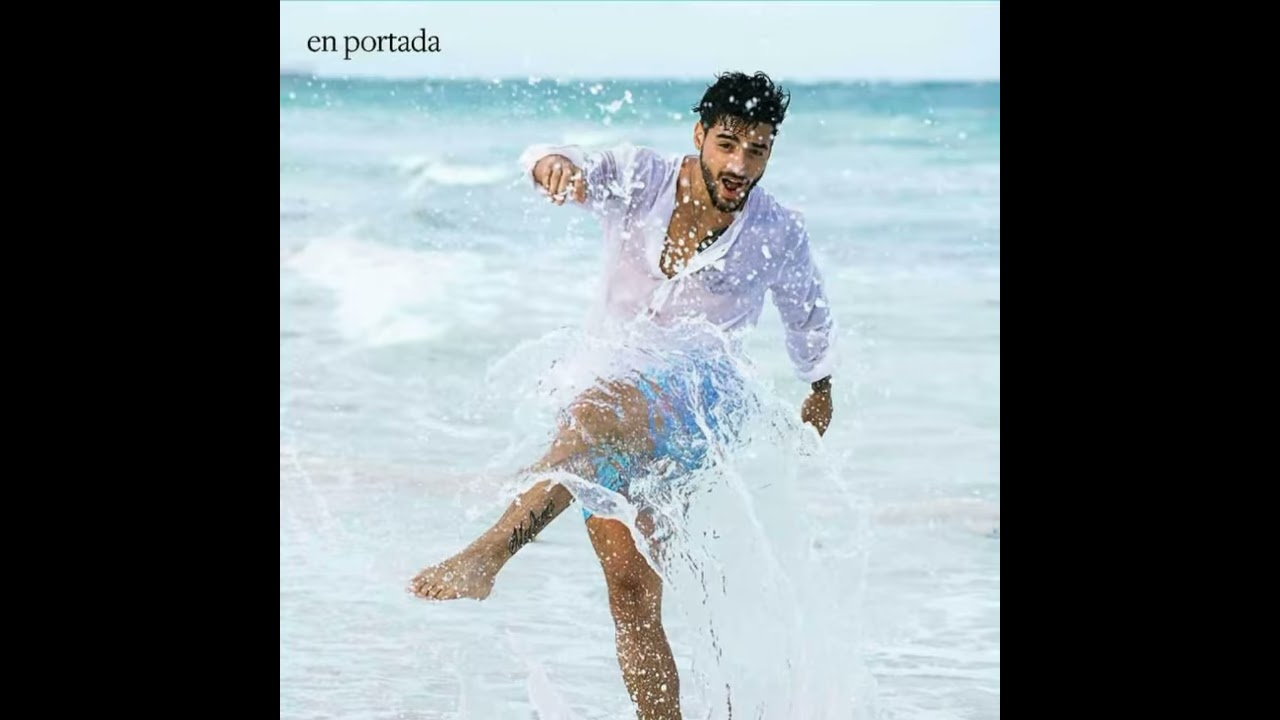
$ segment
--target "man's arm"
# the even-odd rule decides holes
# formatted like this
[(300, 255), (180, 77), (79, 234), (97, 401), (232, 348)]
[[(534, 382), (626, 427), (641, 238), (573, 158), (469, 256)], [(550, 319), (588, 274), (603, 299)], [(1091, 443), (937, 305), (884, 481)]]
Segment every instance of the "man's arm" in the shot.
[(540, 144), (528, 147), (520, 156), (519, 163), (536, 188), (545, 194), (552, 203), (562, 204), (570, 198), (578, 204), (598, 212), (625, 204), (633, 190), (643, 188), (635, 181), (646, 174), (657, 157), (650, 151), (625, 144), (599, 152), (588, 152), (576, 145), (554, 145)]
[(787, 252), (775, 283), (770, 288), (773, 301), (780, 314), (784, 327), (786, 348), (797, 378), (811, 385), (811, 393), (802, 406), (802, 419), (823, 434), (829, 425), (832, 413), (831, 382), (835, 364), (834, 339), (836, 326), (823, 285), (822, 275), (813, 261), (807, 232), (799, 215), (787, 220), (794, 223), (795, 240)]

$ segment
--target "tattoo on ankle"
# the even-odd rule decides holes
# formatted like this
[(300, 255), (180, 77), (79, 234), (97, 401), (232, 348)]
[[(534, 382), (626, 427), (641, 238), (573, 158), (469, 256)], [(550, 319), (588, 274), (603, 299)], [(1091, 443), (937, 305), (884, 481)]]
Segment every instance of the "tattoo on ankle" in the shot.
[(508, 543), (508, 550), (513, 555), (523, 546), (532, 541), (537, 532), (549, 522), (554, 511), (554, 502), (549, 498), (541, 514), (535, 515), (533, 511), (529, 511), (530, 525), (526, 531), (523, 523), (514, 529)]

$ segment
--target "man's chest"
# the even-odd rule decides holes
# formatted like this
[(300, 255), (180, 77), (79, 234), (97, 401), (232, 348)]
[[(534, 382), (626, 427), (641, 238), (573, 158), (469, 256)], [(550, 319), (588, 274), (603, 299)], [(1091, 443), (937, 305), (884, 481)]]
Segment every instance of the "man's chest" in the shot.
[(699, 254), (707, 251), (729, 228), (729, 222), (725, 220), (714, 222), (698, 216), (678, 206), (671, 214), (666, 223), (665, 230), (660, 241), (659, 266), (663, 274), (672, 278), (689, 265)]

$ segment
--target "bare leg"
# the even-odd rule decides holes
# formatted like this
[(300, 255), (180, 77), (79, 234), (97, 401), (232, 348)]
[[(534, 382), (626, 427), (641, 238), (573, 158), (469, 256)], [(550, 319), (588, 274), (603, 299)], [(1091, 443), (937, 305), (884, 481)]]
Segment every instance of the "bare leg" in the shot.
[[(438, 600), (464, 598), (484, 599), (491, 593), (497, 574), (511, 557), (532, 540), (573, 501), (572, 494), (562, 485), (544, 480), (521, 494), (492, 526), (464, 549), (441, 563), (425, 568), (410, 581), (409, 591), (420, 597)], [(647, 404), (642, 394), (633, 387), (616, 384), (583, 393), (570, 408), (571, 423), (562, 426), (548, 453), (534, 465), (533, 470), (547, 470), (582, 455), (595, 443), (610, 442), (652, 450), (647, 433)]]
[[(662, 588), (660, 576), (653, 570), (637, 548), (629, 529), (620, 521), (592, 516), (587, 522), (588, 531), (605, 575), (611, 612), (614, 620), (617, 655), (624, 682), (636, 707), (638, 720), (681, 720), (678, 672), (662, 622)], [(652, 526), (639, 522), (643, 534), (652, 532)]]
[(460, 552), (440, 563), (422, 570), (410, 583), (410, 591), (420, 597), (438, 600), (465, 598), (486, 599), (491, 592), (498, 572), (519, 549), (529, 542), (572, 502), (572, 494), (562, 485), (543, 480), (518, 497), (493, 526)]

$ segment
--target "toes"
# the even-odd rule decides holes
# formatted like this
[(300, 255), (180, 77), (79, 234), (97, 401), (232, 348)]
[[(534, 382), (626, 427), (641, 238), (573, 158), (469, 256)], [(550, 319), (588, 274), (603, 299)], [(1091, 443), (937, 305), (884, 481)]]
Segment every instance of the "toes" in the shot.
[(428, 581), (428, 577), (417, 577), (410, 583), (409, 592), (415, 596), (424, 598), (428, 596), (428, 592), (432, 589), (432, 585)]

